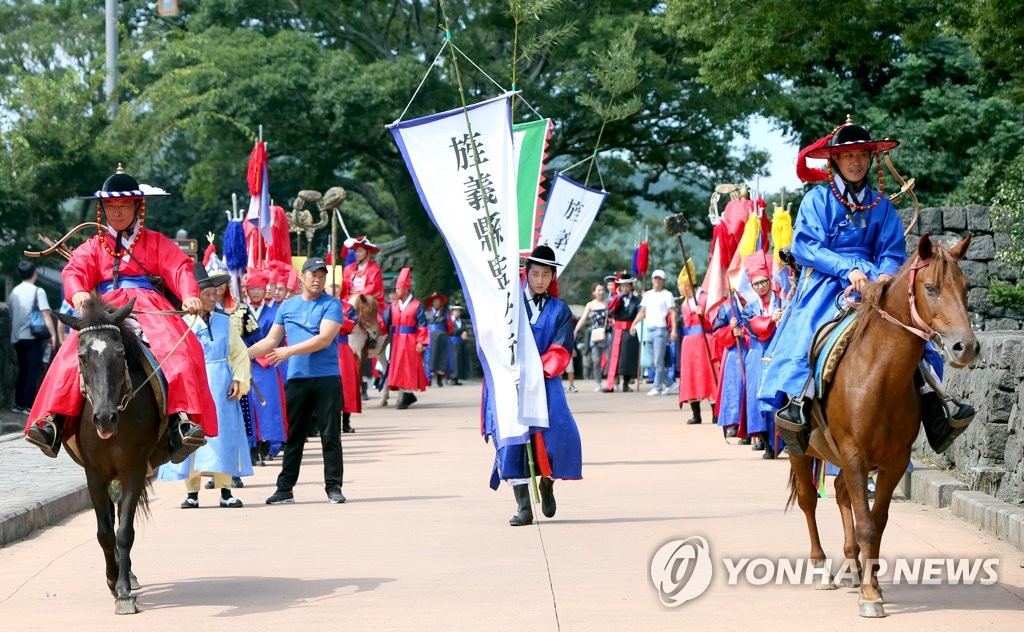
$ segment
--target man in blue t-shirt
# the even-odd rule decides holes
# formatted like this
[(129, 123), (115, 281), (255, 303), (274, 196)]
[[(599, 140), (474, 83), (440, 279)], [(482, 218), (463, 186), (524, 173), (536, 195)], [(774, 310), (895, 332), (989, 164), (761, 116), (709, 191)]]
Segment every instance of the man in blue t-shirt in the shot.
[[(288, 430), (281, 471), (278, 478), (276, 492), (266, 500), (266, 504), (282, 504), (295, 502), (292, 491), (298, 477), (308, 429), (315, 413), (323, 450), (325, 487), (330, 503), (343, 503), (347, 500), (342, 493), (343, 461), (338, 410), (342, 408), (342, 395), (336, 338), (343, 320), (340, 301), (324, 292), (328, 268), (322, 258), (308, 258), (301, 268), (301, 294), (288, 299), (281, 304), (269, 333), (264, 339), (248, 348), (250, 359), (265, 355), (275, 366), (288, 359), (288, 371), (285, 389)], [(286, 334), (288, 346), (278, 347)]]

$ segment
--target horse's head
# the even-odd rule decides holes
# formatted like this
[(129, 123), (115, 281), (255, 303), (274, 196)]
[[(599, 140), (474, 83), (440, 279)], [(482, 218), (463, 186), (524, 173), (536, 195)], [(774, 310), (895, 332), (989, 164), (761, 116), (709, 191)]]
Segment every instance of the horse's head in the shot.
[(925, 234), (920, 240), (917, 252), (918, 259), (913, 289), (915, 298), (914, 303), (922, 321), (937, 333), (937, 341), (952, 366), (961, 367), (972, 364), (980, 350), (980, 345), (971, 325), (967, 310), (967, 280), (958, 264), (965, 254), (971, 241), (971, 234), (950, 249), (934, 243)]
[(90, 299), (83, 305), (82, 315), (78, 317), (62, 314), (57, 315), (60, 321), (78, 332), (78, 360), (80, 376), (80, 389), (93, 410), (92, 420), (100, 437), (106, 440), (117, 433), (118, 414), (121, 401), (130, 392), (132, 387), (129, 374), (121, 323), (133, 309), (134, 299), (121, 308), (116, 308), (98, 299)]
[(379, 311), (377, 302), (375, 298), (362, 294), (355, 294), (351, 299), (351, 303), (355, 309), (358, 317), (359, 324), (369, 331), (374, 331), (378, 328), (377, 321)]

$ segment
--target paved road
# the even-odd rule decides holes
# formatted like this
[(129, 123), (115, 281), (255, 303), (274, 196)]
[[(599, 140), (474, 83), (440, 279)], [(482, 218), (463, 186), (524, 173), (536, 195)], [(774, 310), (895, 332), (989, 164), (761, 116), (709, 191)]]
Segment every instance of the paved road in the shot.
[[(333, 626), (350, 630), (694, 630), (790, 629), (799, 619), (821, 629), (928, 630), (1018, 629), (1024, 618), (1024, 554), (942, 511), (907, 502), (894, 504), (883, 548), (883, 557), (998, 559), (998, 583), (988, 586), (883, 584), (889, 618), (869, 623), (859, 618), (854, 589), (817, 592), (805, 586), (729, 584), (724, 558), (796, 559), (808, 553), (803, 514), (784, 511), (787, 462), (762, 460), (747, 447), (728, 445), (713, 426), (685, 426), (670, 397), (582, 392), (570, 396), (584, 442), (584, 481), (557, 483), (558, 517), (519, 529), (506, 525), (515, 506), (509, 489), (491, 493), (486, 484), (494, 451), (479, 438), (477, 418), (478, 384), (429, 390), (407, 412), (370, 405), (354, 422), (358, 433), (344, 436), (346, 505), (326, 504), (318, 450), (308, 450), (295, 505), (267, 506), (262, 502), (272, 492), (279, 461), (259, 470), (237, 494), (247, 506), (236, 511), (217, 508), (215, 491), (202, 491), (199, 510), (178, 509), (185, 492), (181, 483), (156, 483), (151, 506), (153, 518), (140, 526), (132, 561), (143, 585), (139, 593), (140, 615), (116, 618), (105, 586), (92, 513), (82, 513), (0, 551), (0, 625), (4, 630), (109, 629), (180, 630), (197, 624), (208, 630), (318, 630)], [(709, 541), (714, 577), (705, 594), (675, 609), (663, 606), (649, 576), (651, 557), (667, 542), (699, 535)], [(831, 557), (841, 558), (841, 524), (831, 499), (819, 511), (824, 542)], [(16, 475), (0, 464), (6, 490)]]

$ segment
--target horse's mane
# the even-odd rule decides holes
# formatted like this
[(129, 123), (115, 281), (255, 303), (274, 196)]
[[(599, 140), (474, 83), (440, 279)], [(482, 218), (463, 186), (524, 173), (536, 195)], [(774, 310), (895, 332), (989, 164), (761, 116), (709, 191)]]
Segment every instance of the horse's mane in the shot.
[(120, 331), (125, 352), (125, 358), (130, 369), (143, 366), (144, 361), (141, 341), (132, 329), (125, 325), (124, 321), (114, 322), (113, 313), (120, 308), (94, 296), (84, 302), (81, 312), (79, 329), (95, 325), (116, 325)]
[[(871, 316), (882, 307), (882, 303), (890, 288), (899, 281), (908, 280), (911, 265), (916, 257), (916, 252), (914, 257), (908, 259), (888, 281), (867, 283), (861, 291), (861, 302), (853, 307), (859, 312), (851, 332), (851, 341), (859, 339), (871, 321)], [(947, 248), (932, 241), (931, 265), (935, 266), (934, 270), (937, 277), (942, 278), (948, 273), (947, 267), (951, 265), (956, 266), (956, 261)]]

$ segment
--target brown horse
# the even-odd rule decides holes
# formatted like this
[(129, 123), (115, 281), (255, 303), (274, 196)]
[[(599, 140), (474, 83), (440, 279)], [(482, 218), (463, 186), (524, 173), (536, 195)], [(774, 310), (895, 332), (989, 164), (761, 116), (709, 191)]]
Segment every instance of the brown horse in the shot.
[[(76, 435), (65, 433), (63, 444), (85, 470), (89, 491), (98, 524), (97, 538), (105, 556), (107, 585), (115, 597), (115, 614), (133, 614), (139, 611), (131, 591), (139, 586), (131, 570), (130, 552), (135, 539), (134, 520), (140, 505), (144, 514), (148, 513), (148, 469), (169, 461), (168, 444), (157, 399), (151, 387), (141, 388), (133, 395), (133, 385), (142, 385), (147, 379), (139, 338), (123, 321), (133, 309), (134, 299), (119, 309), (96, 299), (85, 302), (81, 318), (60, 314), (60, 321), (78, 332), (77, 347), (81, 389), (85, 398), (81, 416), (82, 423)], [(110, 494), (111, 482), (119, 481), (115, 532), (115, 507)]]
[[(972, 364), (980, 347), (969, 320), (966, 305), (966, 280), (958, 265), (970, 244), (970, 235), (949, 250), (933, 244), (926, 234), (921, 238), (914, 261), (904, 264), (891, 280), (866, 286), (850, 341), (837, 369), (823, 409), (838, 451), (833, 462), (842, 469), (835, 481), (835, 492), (844, 528), (845, 569), (852, 571), (852, 580), (843, 584), (860, 587), (860, 616), (885, 617), (877, 576), (880, 545), (893, 492), (907, 468), (913, 444), (921, 426), (920, 395), (914, 379), (928, 339), (934, 339), (954, 367)], [(807, 457), (790, 456), (791, 472), (788, 510), (795, 497), (806, 518), (811, 544), (811, 560), (820, 571), (817, 589), (834, 588), (819, 537), (815, 517), (817, 499), (810, 456), (823, 456), (812, 449)], [(870, 505), (866, 481), (871, 470), (878, 468), (874, 503)]]
[(377, 301), (373, 296), (362, 294), (354, 294), (347, 301), (355, 308), (357, 315), (357, 325), (349, 335), (349, 344), (358, 357), (359, 361), (359, 366), (363, 366), (367, 358), (377, 358), (383, 351), (387, 343), (387, 333), (382, 331), (378, 322), (379, 308)]

